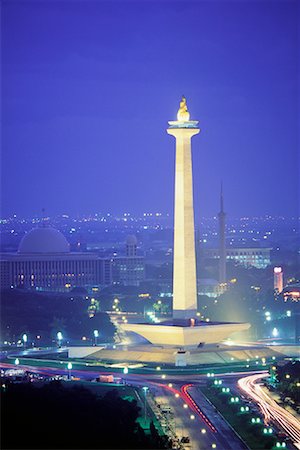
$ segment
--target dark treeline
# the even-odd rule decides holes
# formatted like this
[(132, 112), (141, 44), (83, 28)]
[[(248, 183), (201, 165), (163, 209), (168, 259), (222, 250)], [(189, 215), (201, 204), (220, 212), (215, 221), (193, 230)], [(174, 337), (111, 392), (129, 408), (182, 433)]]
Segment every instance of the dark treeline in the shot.
[(167, 448), (167, 439), (159, 436), (152, 423), (150, 434), (146, 435), (136, 421), (140, 412), (135, 400), (131, 401), (119, 397), (116, 390), (111, 391), (101, 398), (84, 387), (65, 387), (59, 382), (51, 382), (43, 385), (34, 385), (29, 383), (13, 384), (8, 384), (2, 395), (1, 413), (2, 444), (1, 448), (6, 449), (97, 449), (134, 449)]
[(39, 341), (35, 340), (37, 335), (41, 336), (41, 343), (50, 343), (55, 338), (58, 331), (61, 331), (66, 340), (71, 339), (79, 339), (83, 336), (92, 338), (94, 329), (98, 329), (100, 335), (99, 340), (112, 341), (114, 335), (115, 329), (107, 314), (103, 312), (98, 312), (93, 317), (89, 317), (88, 312), (89, 301), (82, 295), (55, 293), (42, 293), (17, 289), (1, 290), (1, 340), (16, 340), (20, 339), (23, 333), (28, 334), (29, 341), (34, 340), (37, 345)]

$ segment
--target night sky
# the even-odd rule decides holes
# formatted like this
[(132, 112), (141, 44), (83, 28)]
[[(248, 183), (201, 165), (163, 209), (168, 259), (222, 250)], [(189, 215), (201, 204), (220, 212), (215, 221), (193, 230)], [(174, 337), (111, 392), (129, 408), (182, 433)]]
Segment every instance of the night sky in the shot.
[(297, 29), (300, 2), (291, 0), (247, 1), (125, 1), (26, 1), (2, 0), (2, 217), (15, 213), (22, 216), (40, 215), (43, 207), (49, 215), (64, 213), (77, 214), (158, 211), (173, 212), (175, 139), (166, 134), (167, 120), (175, 120), (181, 94), (186, 96), (192, 119), (200, 121), (201, 134), (193, 138), (194, 197), (197, 216), (212, 216), (218, 212), (220, 183), (223, 178), (226, 210), (231, 217), (266, 214), (291, 216), (297, 214), (299, 194), (298, 187), (299, 170), (297, 154), (299, 141), (299, 78)]

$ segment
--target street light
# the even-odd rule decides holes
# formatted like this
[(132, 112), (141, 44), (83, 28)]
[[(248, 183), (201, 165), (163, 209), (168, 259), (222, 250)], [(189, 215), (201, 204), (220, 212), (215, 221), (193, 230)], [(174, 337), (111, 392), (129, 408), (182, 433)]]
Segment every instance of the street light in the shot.
[(17, 357), (15, 360), (15, 365), (19, 365), (20, 363), (19, 359)]
[(26, 348), (26, 344), (28, 340), (28, 338), (27, 334), (24, 333), (22, 337), (22, 339), (24, 344), (24, 348)]
[(98, 330), (94, 330), (93, 335), (94, 333), (95, 342), (95, 346), (97, 346), (97, 338), (99, 337), (99, 333)]
[(68, 378), (70, 381), (71, 377), (72, 364), (70, 361), (67, 366), (68, 372)]
[(60, 332), (57, 332), (57, 338), (59, 347), (60, 347), (62, 342), (63, 338), (62, 332), (58, 331)]
[(123, 372), (123, 374), (126, 374), (124, 375), (128, 374), (128, 367), (124, 367)]
[(144, 423), (146, 426), (146, 396), (148, 389), (148, 388), (149, 387), (145, 386), (142, 388), (144, 392)]

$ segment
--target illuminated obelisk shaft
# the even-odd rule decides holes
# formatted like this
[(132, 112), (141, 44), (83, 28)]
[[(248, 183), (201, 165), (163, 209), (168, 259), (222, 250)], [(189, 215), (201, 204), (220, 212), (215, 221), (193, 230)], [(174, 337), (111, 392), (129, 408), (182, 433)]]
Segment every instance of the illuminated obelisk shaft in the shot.
[(185, 98), (183, 96), (178, 113), (178, 121), (169, 122), (170, 127), (167, 130), (168, 134), (173, 135), (176, 140), (176, 157), (175, 180), (175, 209), (174, 232), (173, 300), (173, 318), (190, 318), (195, 316), (197, 308), (197, 287), (196, 268), (195, 247), (194, 224), (193, 191), (191, 142), (191, 137), (199, 133), (198, 122), (189, 120), (189, 114), (187, 110)]

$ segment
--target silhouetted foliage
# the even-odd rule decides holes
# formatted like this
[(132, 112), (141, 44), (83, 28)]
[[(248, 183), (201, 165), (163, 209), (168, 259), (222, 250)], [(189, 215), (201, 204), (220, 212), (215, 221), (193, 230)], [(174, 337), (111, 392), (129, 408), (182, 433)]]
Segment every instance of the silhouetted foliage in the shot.
[(43, 342), (48, 341), (55, 338), (57, 332), (61, 331), (66, 339), (80, 339), (82, 336), (93, 337), (93, 330), (98, 329), (100, 334), (100, 338), (107, 341), (112, 340), (115, 331), (114, 327), (106, 313), (97, 313), (94, 317), (90, 318), (87, 313), (89, 302), (85, 297), (59, 293), (43, 293), (14, 289), (10, 289), (1, 291), (1, 331), (3, 340), (16, 340), (21, 338), (22, 334), (26, 332), (31, 340), (37, 335), (41, 335)]
[(157, 433), (154, 427), (151, 428), (151, 433), (148, 437), (136, 422), (139, 411), (136, 401), (130, 401), (120, 398), (116, 390), (111, 391), (101, 398), (83, 387), (66, 387), (60, 382), (51, 382), (42, 385), (25, 383), (17, 384), (9, 384), (2, 395), (2, 448), (35, 449), (94, 449), (108, 448), (121, 449), (166, 448), (164, 441)]

